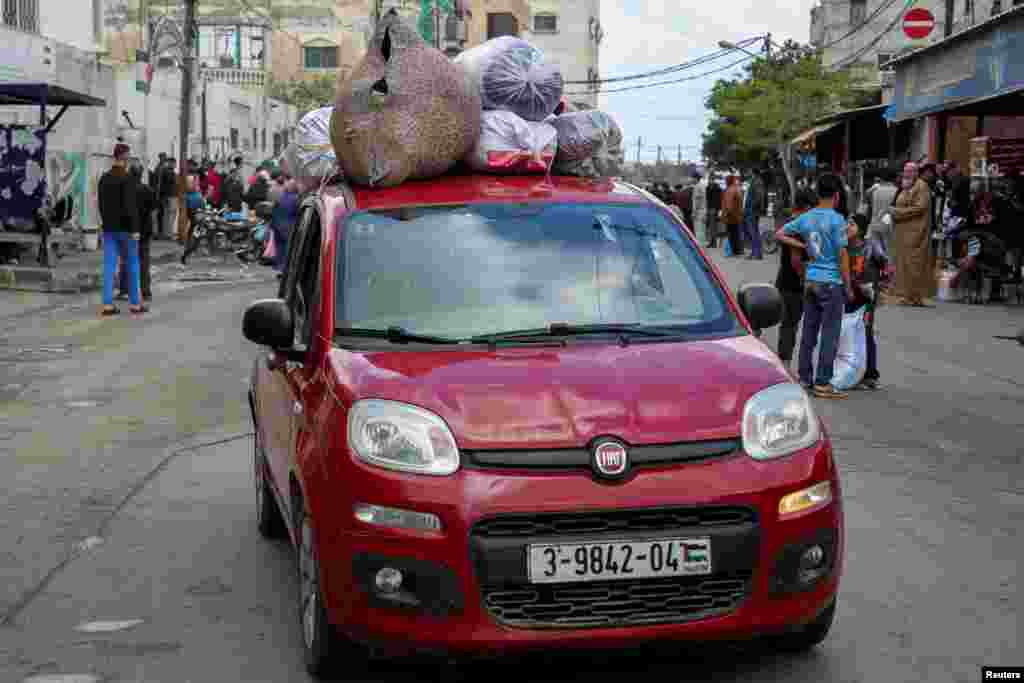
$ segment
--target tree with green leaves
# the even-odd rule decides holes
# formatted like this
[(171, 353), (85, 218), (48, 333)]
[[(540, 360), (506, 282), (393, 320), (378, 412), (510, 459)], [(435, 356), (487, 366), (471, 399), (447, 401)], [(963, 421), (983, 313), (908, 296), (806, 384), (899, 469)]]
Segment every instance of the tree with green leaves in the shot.
[(336, 97), (336, 77), (329, 75), (323, 75), (307, 80), (271, 80), (268, 86), (268, 92), (270, 97), (281, 100), (297, 107), (301, 115), (324, 106), (333, 105)]
[(741, 78), (717, 80), (705, 104), (715, 115), (704, 138), (704, 155), (711, 160), (740, 165), (764, 163), (777, 157), (781, 163), (788, 183), (791, 197), (795, 194), (795, 181), (792, 174), (792, 139), (811, 126), (818, 119), (840, 109), (858, 106), (871, 94), (857, 88), (852, 76), (847, 71), (830, 71), (823, 66), (820, 53), (813, 48), (789, 41), (771, 57), (759, 57), (745, 67), (746, 74)]

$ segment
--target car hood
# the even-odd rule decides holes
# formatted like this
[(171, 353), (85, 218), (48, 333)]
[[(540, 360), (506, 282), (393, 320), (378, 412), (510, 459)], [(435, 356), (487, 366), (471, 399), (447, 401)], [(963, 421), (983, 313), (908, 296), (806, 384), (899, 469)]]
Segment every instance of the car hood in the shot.
[(760, 341), (750, 336), (717, 341), (639, 344), (627, 346), (586, 344), (547, 348), (511, 347), (490, 351), (480, 350), (368, 351), (332, 350), (329, 359), (337, 396), (345, 403), (364, 398), (386, 399), (411, 403), (436, 413), (449, 424), (461, 449), (497, 449), (578, 447), (601, 435), (613, 435), (635, 445), (738, 437), (744, 402), (760, 389), (789, 379), (777, 357)]

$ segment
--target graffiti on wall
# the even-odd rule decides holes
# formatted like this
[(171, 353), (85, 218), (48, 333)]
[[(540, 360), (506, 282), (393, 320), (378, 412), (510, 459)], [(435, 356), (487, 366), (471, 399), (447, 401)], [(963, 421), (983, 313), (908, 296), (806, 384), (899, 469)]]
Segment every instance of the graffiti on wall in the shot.
[(46, 146), (46, 133), (41, 129), (18, 125), (0, 125), (0, 220), (7, 222), (31, 222), (36, 212), (44, 203), (47, 190), (47, 182), (45, 170)]
[(87, 193), (88, 181), (88, 169), (85, 155), (79, 152), (51, 151), (47, 153), (47, 169), (49, 185), (51, 189), (51, 200), (56, 203), (68, 198), (72, 203), (73, 210), (70, 227), (81, 227), (87, 225), (88, 205)]

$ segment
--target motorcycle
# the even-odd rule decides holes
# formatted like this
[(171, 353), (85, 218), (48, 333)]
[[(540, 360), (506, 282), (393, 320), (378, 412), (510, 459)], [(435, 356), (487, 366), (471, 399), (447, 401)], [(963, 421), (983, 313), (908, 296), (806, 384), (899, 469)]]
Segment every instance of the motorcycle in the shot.
[(180, 263), (186, 264), (189, 257), (201, 246), (205, 246), (210, 255), (232, 253), (240, 260), (246, 263), (264, 263), (262, 256), (269, 230), (269, 220), (273, 205), (269, 202), (264, 202), (256, 207), (257, 221), (248, 221), (239, 213), (231, 212), (226, 209), (214, 210), (197, 210)]

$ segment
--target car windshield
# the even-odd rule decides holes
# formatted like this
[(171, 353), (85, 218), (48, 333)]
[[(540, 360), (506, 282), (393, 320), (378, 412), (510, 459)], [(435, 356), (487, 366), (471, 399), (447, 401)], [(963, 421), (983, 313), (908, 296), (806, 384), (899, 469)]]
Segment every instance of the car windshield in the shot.
[(338, 251), (337, 327), (382, 330), (397, 327), (409, 333), (455, 339), (547, 327), (551, 324), (657, 326), (693, 338), (732, 336), (746, 333), (693, 244), (680, 231), (681, 227), (652, 205), (573, 203), (514, 204), (503, 203), (415, 207), (354, 213), (347, 217)]

